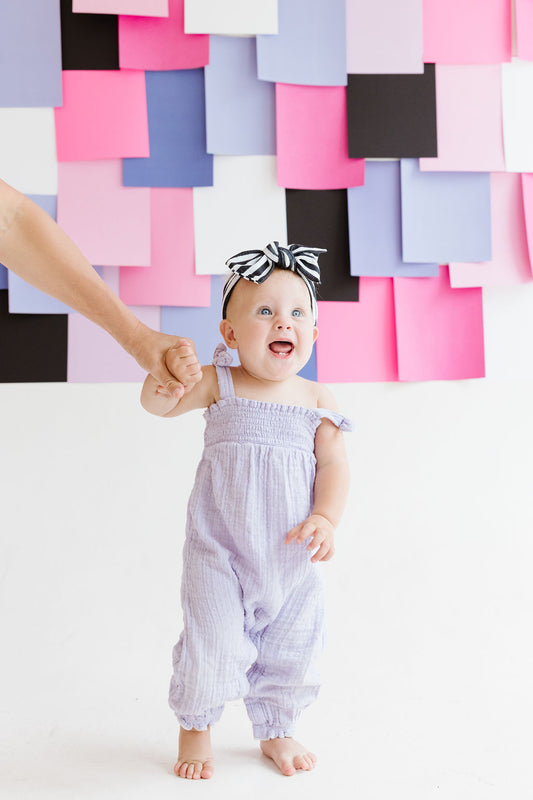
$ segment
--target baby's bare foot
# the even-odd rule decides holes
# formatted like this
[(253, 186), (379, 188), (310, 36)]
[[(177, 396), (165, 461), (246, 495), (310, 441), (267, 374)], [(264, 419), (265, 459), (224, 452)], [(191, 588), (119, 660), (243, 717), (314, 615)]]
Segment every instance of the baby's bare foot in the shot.
[(214, 764), (209, 729), (202, 731), (192, 730), (188, 731), (180, 727), (179, 748), (178, 759), (174, 767), (174, 772), (178, 777), (190, 779), (210, 779), (214, 772)]
[(260, 741), (260, 746), (263, 753), (274, 761), (282, 773), (287, 776), (294, 775), (297, 770), (312, 770), (316, 763), (317, 758), (313, 753), (290, 737), (286, 737)]

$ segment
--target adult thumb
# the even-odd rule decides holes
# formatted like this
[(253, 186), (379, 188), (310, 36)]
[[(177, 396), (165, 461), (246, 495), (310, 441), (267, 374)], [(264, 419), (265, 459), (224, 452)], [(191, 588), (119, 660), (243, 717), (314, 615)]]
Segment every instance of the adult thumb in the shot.
[(184, 385), (180, 382), (163, 366), (158, 376), (154, 376), (160, 385), (164, 387), (169, 396), (179, 400), (184, 395)]

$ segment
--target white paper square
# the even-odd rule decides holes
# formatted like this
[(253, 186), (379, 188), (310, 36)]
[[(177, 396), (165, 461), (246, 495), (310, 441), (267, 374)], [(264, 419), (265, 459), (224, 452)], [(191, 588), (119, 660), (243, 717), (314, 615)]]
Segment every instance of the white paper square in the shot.
[(195, 33), (235, 35), (278, 34), (278, 5), (277, 0), (185, 0), (185, 33)]
[(54, 108), (0, 108), (0, 174), (3, 180), (24, 194), (57, 195), (57, 165), (54, 112)]
[(287, 232), (285, 190), (277, 185), (276, 168), (276, 158), (272, 156), (214, 156), (214, 186), (193, 188), (196, 274), (224, 274), (228, 272), (225, 261), (239, 251), (250, 249), (261, 249), (272, 240), (279, 240), (281, 244), (287, 244)]

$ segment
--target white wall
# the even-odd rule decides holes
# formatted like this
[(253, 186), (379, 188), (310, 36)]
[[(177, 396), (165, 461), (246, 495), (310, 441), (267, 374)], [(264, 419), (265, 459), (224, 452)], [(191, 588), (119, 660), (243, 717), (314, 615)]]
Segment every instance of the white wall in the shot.
[[(531, 745), (533, 642), (531, 638), (533, 542), (533, 382), (472, 382), (395, 385), (340, 385), (333, 387), (341, 408), (356, 421), (356, 433), (347, 435), (353, 481), (349, 506), (338, 537), (338, 554), (326, 568), (331, 638), (324, 660), (324, 689), (319, 703), (303, 717), (303, 731), (326, 761), (311, 782), (295, 782), (290, 797), (354, 785), (360, 798), (396, 797), (508, 798), (511, 788), (522, 797), (533, 797), (529, 765)], [(201, 449), (203, 425), (201, 412), (173, 420), (154, 419), (139, 407), (137, 385), (26, 385), (0, 385), (0, 524), (1, 700), (0, 719), (6, 738), (0, 770), (17, 797), (99, 797), (135, 797), (157, 789), (159, 798), (174, 797), (177, 787), (168, 769), (174, 753), (175, 724), (165, 706), (170, 647), (179, 630), (178, 588), (185, 505)], [(240, 705), (232, 704), (221, 724), (218, 743), (223, 755), (217, 791), (232, 786), (232, 797), (246, 796), (246, 784), (224, 783), (224, 764), (247, 754), (240, 741), (251, 742)], [(263, 796), (279, 785), (267, 768)], [(332, 771), (340, 758), (354, 773)]]

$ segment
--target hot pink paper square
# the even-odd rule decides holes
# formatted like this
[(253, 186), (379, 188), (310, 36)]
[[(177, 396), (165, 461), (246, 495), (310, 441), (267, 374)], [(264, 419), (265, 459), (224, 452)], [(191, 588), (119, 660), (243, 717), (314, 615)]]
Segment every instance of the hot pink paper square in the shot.
[(120, 298), (128, 305), (190, 306), (210, 306), (210, 276), (200, 276), (195, 273), (194, 223), (193, 218), (193, 190), (186, 188), (152, 188), (151, 193), (151, 217), (152, 221), (151, 244), (151, 266), (147, 269), (128, 267), (120, 268)]
[(322, 87), (276, 84), (276, 92), (278, 184), (286, 188), (321, 190), (347, 188), (364, 184), (364, 159), (349, 159), (348, 154), (346, 87)]
[(184, 34), (184, 0), (169, 0), (169, 17), (161, 19), (146, 17), (119, 16), (119, 60), (121, 68), (134, 69), (158, 70), (191, 69), (201, 67), (209, 63), (209, 35)]
[(360, 278), (360, 299), (358, 303), (346, 302), (320, 301), (318, 319), (319, 335), (316, 346), (317, 360), (317, 377), (319, 381), (328, 383), (343, 382), (366, 382), (397, 381), (398, 377), (393, 289), (392, 278)]
[(57, 217), (58, 223), (74, 241), (93, 265), (119, 266), (125, 265), (146, 267), (150, 265), (150, 233), (151, 229), (150, 188), (123, 187), (122, 182), (122, 165), (121, 160), (111, 160), (63, 163), (58, 165), (58, 194)]
[(447, 267), (441, 267), (439, 277), (421, 278), (394, 278), (394, 295), (396, 318), (399, 376), (400, 381), (452, 380), (485, 377), (482, 299), (481, 289), (451, 289)]
[(63, 106), (55, 109), (56, 140), (58, 161), (76, 161), (108, 158), (113, 159), (125, 157), (148, 157), (150, 153), (149, 146), (146, 89), (144, 72), (136, 70), (109, 71), (105, 70), (71, 70), (63, 72)]

